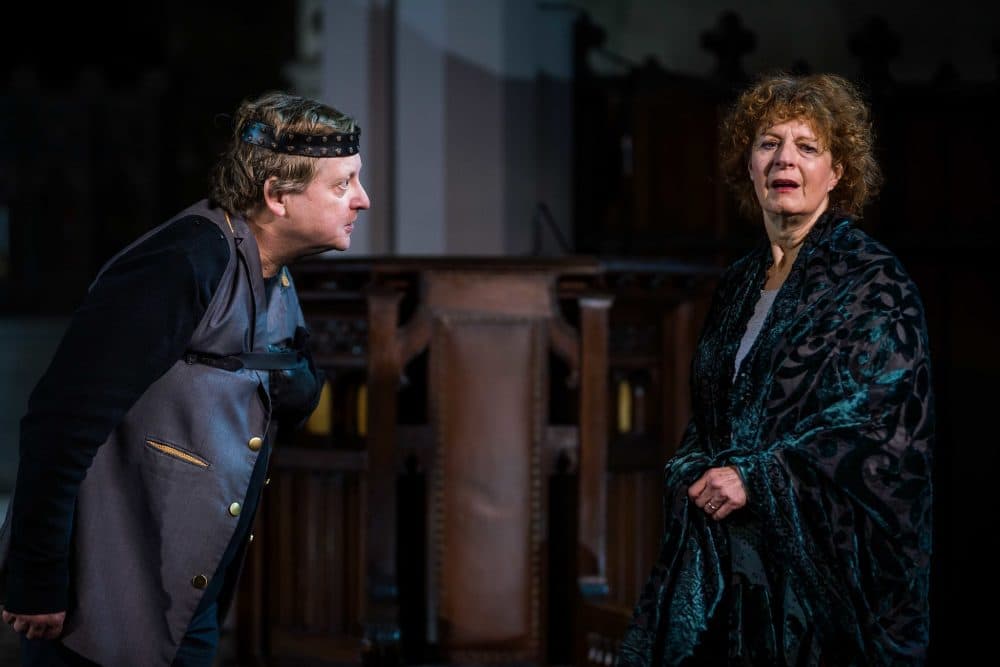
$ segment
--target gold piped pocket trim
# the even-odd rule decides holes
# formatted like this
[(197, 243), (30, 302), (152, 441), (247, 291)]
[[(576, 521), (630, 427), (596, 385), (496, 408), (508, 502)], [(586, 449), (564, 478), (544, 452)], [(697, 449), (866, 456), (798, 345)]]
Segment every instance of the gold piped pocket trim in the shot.
[(164, 454), (196, 466), (203, 468), (207, 468), (211, 465), (206, 460), (168, 444), (149, 439), (146, 439), (146, 445)]

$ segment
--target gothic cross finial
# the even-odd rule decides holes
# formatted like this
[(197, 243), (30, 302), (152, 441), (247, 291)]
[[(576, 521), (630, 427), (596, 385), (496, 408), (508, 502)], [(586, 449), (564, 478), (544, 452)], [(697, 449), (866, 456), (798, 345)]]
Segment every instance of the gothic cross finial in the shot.
[(744, 55), (753, 51), (756, 44), (756, 38), (754, 33), (745, 28), (739, 15), (732, 11), (726, 11), (720, 15), (718, 22), (713, 29), (705, 31), (701, 34), (701, 47), (716, 55), (717, 61), (715, 75), (724, 80), (733, 83), (744, 81), (747, 77), (741, 62)]
[(891, 30), (885, 18), (877, 16), (870, 19), (861, 30), (855, 33), (849, 38), (848, 45), (850, 52), (860, 60), (861, 75), (867, 84), (873, 89), (885, 88), (892, 80), (889, 70), (889, 61), (899, 55), (900, 41), (897, 34)]

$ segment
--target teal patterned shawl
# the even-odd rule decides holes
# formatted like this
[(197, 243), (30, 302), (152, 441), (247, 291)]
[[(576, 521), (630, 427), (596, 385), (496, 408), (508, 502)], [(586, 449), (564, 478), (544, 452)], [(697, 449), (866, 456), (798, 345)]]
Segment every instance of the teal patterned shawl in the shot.
[[(720, 280), (692, 364), (692, 418), (677, 453), (665, 466), (665, 524), (660, 556), (640, 597), (618, 656), (622, 667), (693, 664), (788, 665), (913, 665), (925, 662), (929, 633), (928, 594), (931, 541), (931, 451), (934, 423), (926, 325), (919, 293), (894, 255), (843, 216), (828, 211), (810, 231), (753, 347), (733, 380), (734, 358), (773, 258), (766, 242), (730, 267)], [(735, 465), (746, 482), (749, 504), (717, 523), (688, 501), (686, 490), (708, 467)]]

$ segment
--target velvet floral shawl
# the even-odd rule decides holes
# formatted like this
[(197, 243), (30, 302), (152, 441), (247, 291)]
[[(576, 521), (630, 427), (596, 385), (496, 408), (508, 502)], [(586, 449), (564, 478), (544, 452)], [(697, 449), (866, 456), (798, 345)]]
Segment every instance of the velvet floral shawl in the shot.
[[(734, 379), (734, 359), (773, 259), (766, 242), (732, 265), (720, 278), (692, 364), (692, 418), (676, 455), (664, 467), (665, 526), (660, 555), (643, 590), (619, 652), (620, 666), (676, 665), (699, 651), (711, 618), (722, 619), (725, 663), (745, 665), (913, 665), (925, 662), (929, 630), (928, 595), (931, 542), (931, 449), (935, 426), (925, 318), (919, 293), (895, 256), (842, 215), (828, 211), (811, 229), (754, 343)], [(748, 505), (716, 523), (687, 499), (686, 490), (707, 468), (735, 464), (746, 484)]]

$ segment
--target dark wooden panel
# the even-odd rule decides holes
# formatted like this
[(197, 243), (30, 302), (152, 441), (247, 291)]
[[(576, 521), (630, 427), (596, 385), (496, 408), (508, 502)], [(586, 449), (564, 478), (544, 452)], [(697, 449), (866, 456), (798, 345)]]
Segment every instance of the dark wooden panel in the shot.
[[(243, 660), (279, 658), (308, 658), (319, 661), (350, 654), (356, 662), (360, 660), (361, 550), (361, 506), (363, 487), (357, 453), (289, 449), (274, 456), (248, 558), (246, 575), (241, 586), (238, 652)], [(308, 465), (309, 457), (315, 458), (316, 466)], [(335, 653), (329, 653), (331, 645), (339, 647)]]
[(608, 497), (608, 565), (609, 601), (627, 607), (632, 606), (638, 598), (639, 591), (649, 575), (659, 548), (663, 524), (662, 508), (663, 494), (661, 464), (650, 471), (609, 474)]

